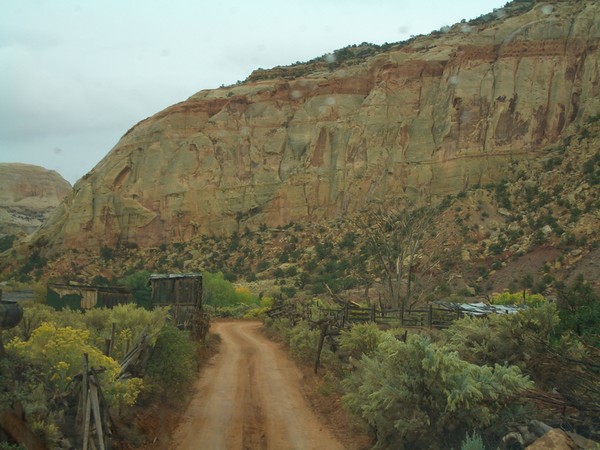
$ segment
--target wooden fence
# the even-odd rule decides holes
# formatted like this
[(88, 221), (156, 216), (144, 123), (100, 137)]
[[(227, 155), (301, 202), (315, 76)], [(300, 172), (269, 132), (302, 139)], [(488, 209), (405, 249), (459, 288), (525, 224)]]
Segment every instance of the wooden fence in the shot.
[(446, 328), (455, 320), (465, 315), (459, 310), (451, 310), (430, 305), (426, 308), (405, 310), (404, 308), (394, 309), (381, 309), (374, 306), (368, 307), (359, 307), (349, 304), (336, 308), (311, 308), (309, 304), (298, 308), (292, 304), (284, 304), (268, 311), (267, 316), (271, 318), (287, 318), (293, 323), (304, 320), (310, 323), (321, 323), (328, 321), (331, 327), (344, 328), (356, 323), (375, 323), (381, 325), (404, 327)]
[[(354, 324), (363, 323), (373, 323), (384, 326), (408, 328), (412, 327), (425, 328), (435, 328), (439, 329), (448, 327), (451, 323), (464, 315), (462, 311), (443, 308), (430, 305), (426, 308), (405, 310), (404, 308), (394, 309), (382, 309), (374, 306), (368, 307), (362, 307), (347, 303), (337, 308), (323, 308), (308, 304), (300, 306), (290, 303), (286, 303), (273, 308), (266, 313), (271, 319), (285, 318), (289, 320), (291, 326), (302, 320), (308, 322), (312, 328), (318, 328), (320, 332), (314, 368), (316, 374), (320, 365), (320, 357), (326, 338), (335, 344), (341, 330), (349, 328)], [(406, 340), (406, 333), (398, 338)]]

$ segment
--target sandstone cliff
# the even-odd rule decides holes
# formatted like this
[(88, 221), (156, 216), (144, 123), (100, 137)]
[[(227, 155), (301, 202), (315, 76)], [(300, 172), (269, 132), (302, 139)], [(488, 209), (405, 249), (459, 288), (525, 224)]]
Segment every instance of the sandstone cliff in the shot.
[(71, 190), (71, 185), (56, 172), (32, 165), (15, 163), (0, 163), (0, 235), (18, 235), (23, 233), (28, 234), (36, 230)]
[(352, 64), (338, 64), (336, 68), (316, 65), (314, 71), (302, 75), (281, 69), (281, 78), (263, 80), (256, 76), (241, 85), (201, 92), (135, 125), (91, 172), (83, 177), (35, 238), (54, 249), (135, 243), (142, 246), (185, 240), (199, 233), (226, 234), (247, 226), (252, 229), (260, 224), (279, 225), (295, 221), (317, 221), (342, 215), (374, 202), (425, 201), (503, 178), (514, 160), (537, 157), (548, 146), (557, 142), (567, 128), (600, 111), (600, 4), (588, 0), (539, 4), (521, 15), (502, 15), (480, 25), (457, 24), (444, 34), (419, 38)]

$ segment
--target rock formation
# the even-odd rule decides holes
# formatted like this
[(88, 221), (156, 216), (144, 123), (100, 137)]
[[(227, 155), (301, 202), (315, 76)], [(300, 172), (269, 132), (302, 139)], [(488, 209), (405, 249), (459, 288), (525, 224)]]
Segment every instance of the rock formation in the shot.
[(240, 85), (201, 92), (142, 121), (128, 131), (104, 159), (75, 185), (74, 190), (37, 235), (38, 242), (49, 243), (53, 249), (135, 243), (143, 247), (185, 240), (197, 234), (226, 234), (245, 228), (333, 218), (377, 202), (425, 201), (457, 193), (472, 185), (499, 181), (511, 168), (511, 161), (537, 157), (550, 145), (556, 144), (565, 130), (600, 111), (600, 4), (592, 1), (567, 1), (536, 5), (526, 12), (497, 11), (481, 24), (456, 24), (446, 32), (418, 38), (359, 61), (316, 65), (305, 73), (297, 66), (256, 73)]
[(15, 163), (0, 163), (0, 235), (18, 235), (23, 233), (28, 234), (36, 230), (40, 226), (71, 190), (71, 185), (55, 171), (51, 171), (41, 167), (32, 165)]

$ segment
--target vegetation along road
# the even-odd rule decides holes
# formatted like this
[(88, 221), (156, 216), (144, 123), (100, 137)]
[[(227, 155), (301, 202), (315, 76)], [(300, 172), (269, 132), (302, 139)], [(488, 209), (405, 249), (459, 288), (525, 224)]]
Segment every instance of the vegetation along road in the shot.
[(257, 322), (218, 322), (212, 324), (211, 331), (220, 334), (222, 340), (220, 352), (203, 372), (197, 384), (194, 396), (174, 436), (172, 450), (194, 449), (339, 449), (343, 448), (320, 422), (307, 405), (301, 393), (302, 375), (277, 344), (270, 341), (260, 334), (261, 323)]

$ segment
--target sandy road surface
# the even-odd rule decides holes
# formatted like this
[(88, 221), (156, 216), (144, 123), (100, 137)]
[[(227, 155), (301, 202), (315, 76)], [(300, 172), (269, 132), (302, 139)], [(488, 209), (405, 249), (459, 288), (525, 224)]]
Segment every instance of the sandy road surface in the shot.
[(173, 437), (172, 448), (177, 450), (198, 449), (216, 450), (223, 449), (261, 449), (286, 450), (290, 449), (339, 450), (343, 448), (323, 426), (306, 404), (301, 392), (302, 375), (278, 345), (263, 337), (258, 330), (262, 325), (258, 322), (218, 322), (211, 325), (211, 331), (220, 334), (222, 340), (220, 351), (203, 371), (197, 384), (195, 394), (180, 424)]

